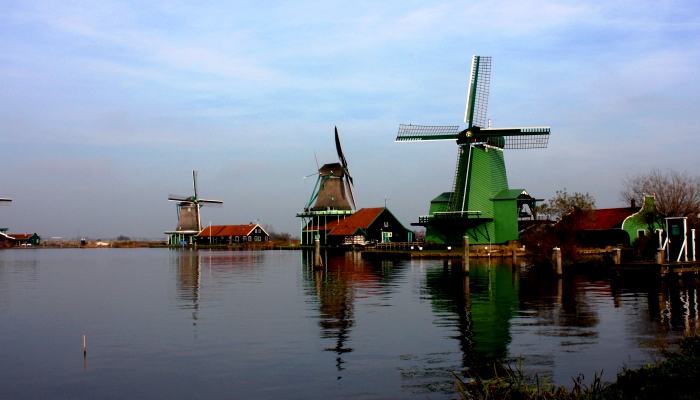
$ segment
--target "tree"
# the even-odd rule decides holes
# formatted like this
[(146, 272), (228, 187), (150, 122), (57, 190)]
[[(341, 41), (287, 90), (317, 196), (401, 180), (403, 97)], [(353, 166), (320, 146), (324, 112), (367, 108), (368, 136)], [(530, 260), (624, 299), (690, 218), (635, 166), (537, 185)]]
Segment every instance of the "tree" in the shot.
[(577, 192), (570, 195), (565, 188), (556, 192), (556, 196), (536, 208), (536, 213), (540, 215), (546, 215), (548, 220), (557, 221), (561, 228), (569, 230), (580, 230), (589, 227), (594, 220), (595, 200), (589, 193), (582, 194)]
[(565, 188), (556, 192), (555, 197), (537, 207), (534, 212), (540, 216), (545, 215), (550, 224), (536, 224), (521, 235), (521, 241), (529, 250), (534, 262), (540, 262), (550, 256), (553, 248), (557, 247), (561, 248), (563, 258), (568, 261), (576, 261), (579, 257), (579, 251), (582, 239), (582, 230), (592, 226), (595, 216), (595, 199), (588, 193), (577, 193), (569, 194)]
[(623, 182), (623, 186), (620, 192), (620, 199), (625, 202), (638, 201), (643, 201), (645, 195), (655, 195), (656, 210), (667, 217), (688, 217), (688, 223), (690, 227), (697, 227), (698, 223), (697, 215), (700, 211), (700, 176), (693, 176), (686, 172), (679, 172), (671, 170), (665, 173), (657, 169), (653, 169), (649, 172), (626, 178)]

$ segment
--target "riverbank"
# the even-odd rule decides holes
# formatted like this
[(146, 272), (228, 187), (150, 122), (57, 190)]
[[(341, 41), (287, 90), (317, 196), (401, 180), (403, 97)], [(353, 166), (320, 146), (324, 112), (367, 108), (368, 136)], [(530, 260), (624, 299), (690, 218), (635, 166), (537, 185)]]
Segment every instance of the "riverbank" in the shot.
[(623, 368), (614, 382), (603, 383), (602, 374), (596, 373), (592, 382), (588, 387), (583, 381), (583, 375), (573, 379), (574, 387), (569, 391), (564, 386), (556, 387), (548, 383), (548, 379), (537, 376), (526, 378), (521, 367), (515, 368), (498, 364), (493, 369), (501, 373), (495, 378), (486, 380), (474, 375), (470, 381), (465, 382), (457, 378), (457, 383), (462, 399), (480, 400), (487, 399), (562, 399), (580, 400), (587, 399), (612, 400), (635, 399), (639, 400), (674, 399), (699, 399), (696, 383), (700, 375), (700, 335), (691, 334), (674, 343), (659, 342), (658, 347), (663, 358), (654, 365), (649, 363), (643, 367), (635, 369)]

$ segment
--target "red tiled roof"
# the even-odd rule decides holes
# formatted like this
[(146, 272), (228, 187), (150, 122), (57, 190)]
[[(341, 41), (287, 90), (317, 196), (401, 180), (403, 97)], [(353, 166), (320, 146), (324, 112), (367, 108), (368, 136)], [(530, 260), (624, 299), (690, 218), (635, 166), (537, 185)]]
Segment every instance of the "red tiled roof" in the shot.
[(589, 229), (603, 229), (622, 228), (622, 224), (626, 218), (640, 210), (638, 207), (624, 207), (626, 208), (621, 208), (599, 209), (595, 210), (595, 220), (593, 224)]
[(244, 225), (217, 225), (204, 228), (197, 236), (203, 237), (216, 236), (249, 236), (256, 227), (260, 227), (256, 224), (248, 224)]
[(378, 207), (380, 208), (363, 208), (352, 215), (338, 222), (336, 226), (330, 231), (329, 235), (346, 236), (355, 234), (358, 229), (367, 229), (376, 218), (380, 215), (384, 208)]
[(23, 233), (19, 234), (7, 234), (7, 236), (9, 236), (17, 240), (28, 240), (34, 234), (26, 233)]

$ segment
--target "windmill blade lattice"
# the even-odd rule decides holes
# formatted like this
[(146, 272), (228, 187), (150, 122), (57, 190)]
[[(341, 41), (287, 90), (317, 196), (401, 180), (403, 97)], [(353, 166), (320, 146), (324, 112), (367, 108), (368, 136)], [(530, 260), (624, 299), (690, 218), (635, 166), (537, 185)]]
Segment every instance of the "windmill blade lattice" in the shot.
[(454, 140), (458, 138), (459, 132), (459, 126), (429, 126), (406, 124), (400, 124), (398, 133), (395, 142), (411, 141), (434, 140)]
[(475, 126), (483, 128), (487, 126), (487, 117), (486, 119), (490, 86), (491, 60), (491, 56), (478, 56), (474, 55), (472, 61), (470, 85), (467, 97), (467, 104), (465, 112), (464, 122), (467, 123), (469, 128)]

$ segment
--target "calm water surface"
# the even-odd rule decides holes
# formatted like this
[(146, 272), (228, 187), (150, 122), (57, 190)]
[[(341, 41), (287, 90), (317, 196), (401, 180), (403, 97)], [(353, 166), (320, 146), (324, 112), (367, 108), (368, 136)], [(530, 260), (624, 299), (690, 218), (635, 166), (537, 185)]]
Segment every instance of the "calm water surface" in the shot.
[[(272, 251), (258, 252), (150, 249), (17, 249), (0, 251), (0, 391), (0, 398), (76, 399), (149, 398), (274, 398), (297, 399), (359, 398), (372, 399), (456, 399), (453, 372), (462, 376), (468, 368), (486, 372), (496, 358), (523, 365), (527, 372), (551, 377), (557, 384), (571, 385), (571, 377), (584, 373), (587, 380), (603, 369), (604, 379), (612, 380), (622, 366), (637, 367), (654, 359), (649, 341), (694, 329), (698, 321), (697, 286), (693, 283), (628, 285), (583, 276), (549, 279), (498, 261), (472, 267), (469, 278), (458, 276), (441, 260), (395, 261), (367, 261), (352, 253), (328, 256), (324, 270), (316, 271), (310, 266), (311, 256), (299, 251)], [(83, 357), (83, 334), (87, 340), (87, 356)]]

